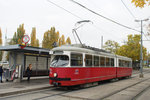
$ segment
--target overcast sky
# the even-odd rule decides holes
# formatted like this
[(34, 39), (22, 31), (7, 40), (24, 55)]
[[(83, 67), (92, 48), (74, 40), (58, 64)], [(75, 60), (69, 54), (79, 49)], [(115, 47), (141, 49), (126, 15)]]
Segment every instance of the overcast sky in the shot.
[[(75, 23), (81, 20), (90, 20), (94, 23), (87, 23), (77, 30), (77, 32), (81, 39), (81, 41), (87, 45), (93, 46), (99, 48), (101, 47), (101, 36), (105, 37), (104, 38), (104, 42), (108, 40), (108, 39), (116, 41), (120, 43), (120, 44), (124, 44), (122, 43), (127, 40), (127, 35), (132, 34), (141, 34), (134, 31), (124, 28), (104, 19), (92, 13), (73, 3), (69, 0), (48, 0), (56, 4), (73, 13), (75, 15), (73, 15), (63, 10), (51, 3), (46, 0), (0, 0), (0, 25), (3, 35), (3, 39), (6, 32), (6, 28), (7, 30), (7, 36), (8, 38), (12, 38), (13, 34), (17, 31), (17, 26), (18, 28), (20, 24), (24, 23), (26, 32), (26, 34), (30, 35), (32, 30), (32, 27), (36, 27), (37, 31), (37, 37), (40, 41), (40, 44), (42, 41), (44, 32), (54, 26), (56, 30), (60, 32), (60, 35), (64, 34), (65, 38), (70, 37), (72, 41), (72, 43), (76, 43), (72, 33), (72, 29), (75, 27)], [(121, 1), (122, 0), (74, 0), (82, 4), (100, 14), (127, 26), (140, 30), (140, 24), (139, 24), (133, 20), (135, 20), (125, 7)], [(150, 17), (150, 6), (144, 6), (146, 7), (142, 9), (140, 8), (136, 8), (132, 3), (131, 5), (131, 0), (123, 0), (126, 5), (137, 19), (144, 19)], [(150, 42), (144, 42), (144, 46), (149, 50), (150, 50)], [(146, 22), (144, 22), (145, 26), (144, 27), (144, 31), (146, 35), (146, 26), (150, 21)], [(73, 16), (76, 15), (80, 17), (80, 18)], [(144, 40), (146, 39), (144, 36)], [(147, 38), (150, 39), (150, 37)]]

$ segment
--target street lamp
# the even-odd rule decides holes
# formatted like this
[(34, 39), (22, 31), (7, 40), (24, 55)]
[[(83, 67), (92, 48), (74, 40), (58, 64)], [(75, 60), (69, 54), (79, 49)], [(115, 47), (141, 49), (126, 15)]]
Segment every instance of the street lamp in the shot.
[(148, 21), (150, 19), (146, 18), (148, 19), (138, 20), (134, 20), (137, 22), (141, 22), (141, 40), (140, 53), (140, 72), (139, 77), (142, 78), (144, 77), (143, 72), (143, 25), (142, 27), (143, 21)]
[[(73, 29), (72, 30), (72, 34), (74, 31), (81, 45), (83, 46), (83, 45), (76, 31), (76, 30), (84, 25), (85, 24), (83, 24)], [(79, 25), (79, 24), (83, 23), (92, 22), (89, 20), (84, 20), (76, 22), (75, 26)]]

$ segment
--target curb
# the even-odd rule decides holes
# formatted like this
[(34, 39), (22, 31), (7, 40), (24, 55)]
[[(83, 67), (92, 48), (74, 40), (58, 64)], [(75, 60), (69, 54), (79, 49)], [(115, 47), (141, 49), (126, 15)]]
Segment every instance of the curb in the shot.
[(44, 86), (46, 87), (35, 88), (31, 89), (27, 89), (15, 91), (5, 93), (1, 93), (0, 96), (1, 97), (12, 95), (17, 94), (25, 93), (38, 90), (50, 88), (53, 86)]

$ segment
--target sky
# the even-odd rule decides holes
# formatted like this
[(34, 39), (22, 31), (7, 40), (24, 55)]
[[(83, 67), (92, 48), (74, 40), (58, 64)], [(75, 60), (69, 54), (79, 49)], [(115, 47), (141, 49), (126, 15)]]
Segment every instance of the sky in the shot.
[[(0, 27), (2, 31), (3, 35), (3, 41), (6, 34), (7, 33), (7, 38), (12, 38), (14, 33), (15, 32), (16, 32), (20, 24), (24, 24), (25, 29), (26, 33), (30, 36), (32, 29), (32, 27), (36, 27), (37, 35), (38, 40), (39, 39), (40, 43), (42, 42), (44, 33), (52, 27), (56, 27), (56, 31), (59, 31), (60, 35), (64, 34), (65, 38), (70, 37), (72, 42), (72, 44), (76, 43), (72, 31), (73, 28), (77, 27), (77, 25), (75, 25), (78, 21), (85, 20), (89, 20), (92, 22), (90, 23), (84, 23), (84, 25), (78, 29), (77, 28), (77, 32), (81, 40), (84, 44), (98, 48), (101, 48), (101, 36), (103, 36), (104, 43), (108, 40), (112, 40), (117, 42), (121, 45), (123, 45), (126, 40), (127, 42), (127, 35), (132, 34), (141, 34), (137, 32), (123, 27), (122, 27), (111, 22), (88, 11), (79, 6), (80, 5), (75, 4), (69, 0), (15, 0), (0, 0)], [(140, 30), (140, 23), (136, 22), (135, 23), (135, 19), (129, 12), (125, 7), (121, 1), (121, 0), (74, 0), (82, 4), (92, 10), (93, 10), (98, 13), (115, 21), (120, 23), (138, 30)], [(143, 8), (136, 8), (131, 2), (131, 0), (122, 0), (126, 5), (128, 8), (136, 18), (137, 19), (142, 20), (140, 19), (150, 18), (150, 6), (147, 6), (147, 5)], [(150, 22), (150, 20), (146, 22), (143, 22), (143, 29), (146, 36), (147, 33), (147, 27), (146, 27)], [(145, 41), (143, 43), (146, 48), (150, 51), (150, 41)], [(144, 35), (143, 38), (144, 40), (148, 39), (150, 40), (150, 36), (146, 38)], [(49, 2), (52, 2), (56, 4), (59, 5), (57, 6), (55, 5)], [(58, 6), (64, 8), (62, 9), (58, 7)], [(71, 14), (67, 12), (68, 11), (71, 12)], [(63, 10), (64, 9), (66, 9), (67, 11)], [(77, 41), (78, 44), (80, 42), (78, 41)]]

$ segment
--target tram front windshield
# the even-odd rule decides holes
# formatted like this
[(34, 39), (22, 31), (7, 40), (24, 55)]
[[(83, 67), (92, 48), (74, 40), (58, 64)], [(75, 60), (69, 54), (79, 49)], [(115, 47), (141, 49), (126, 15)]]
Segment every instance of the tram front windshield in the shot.
[(69, 64), (69, 57), (65, 55), (56, 55), (52, 61), (51, 64), (52, 67), (61, 67), (65, 66)]

